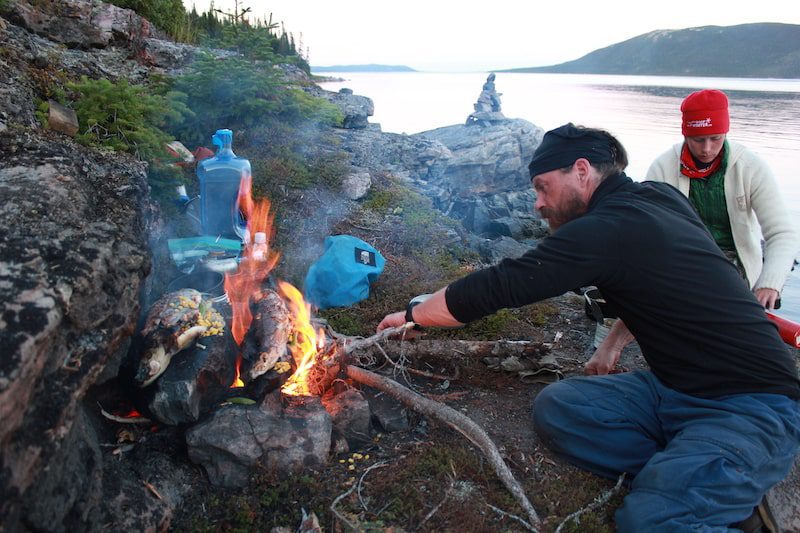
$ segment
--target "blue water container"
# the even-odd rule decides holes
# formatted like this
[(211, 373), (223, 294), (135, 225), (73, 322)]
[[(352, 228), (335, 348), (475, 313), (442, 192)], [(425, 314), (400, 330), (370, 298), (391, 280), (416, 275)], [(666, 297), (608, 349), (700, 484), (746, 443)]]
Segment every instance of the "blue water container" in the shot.
[(219, 148), (215, 156), (200, 161), (196, 171), (200, 187), (200, 204), (201, 226), (203, 234), (241, 240), (244, 233), (245, 222), (239, 211), (238, 202), (239, 188), (243, 175), (249, 176), (252, 172), (249, 160), (236, 156), (232, 149), (232, 131), (228, 129), (220, 129), (212, 136), (212, 143)]

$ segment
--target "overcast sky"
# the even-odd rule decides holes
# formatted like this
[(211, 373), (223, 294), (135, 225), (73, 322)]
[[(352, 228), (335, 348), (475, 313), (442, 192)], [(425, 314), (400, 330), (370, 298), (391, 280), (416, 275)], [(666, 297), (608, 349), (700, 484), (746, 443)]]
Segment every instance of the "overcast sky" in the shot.
[[(255, 15), (266, 18), (272, 13), (273, 22), (281, 22), (307, 53), (312, 66), (367, 64), (404, 65), (422, 71), (483, 71), (497, 69), (549, 65), (576, 59), (594, 50), (658, 29), (678, 29), (708, 25), (726, 26), (754, 22), (776, 22), (800, 24), (800, 3), (796, 0), (759, 0), (744, 2), (721, 0), (402, 0), (387, 2), (379, 0), (240, 0), (240, 5), (251, 8)], [(189, 10), (194, 4), (200, 12), (208, 9), (208, 0), (183, 0)], [(229, 9), (235, 0), (215, 0), (216, 8)]]

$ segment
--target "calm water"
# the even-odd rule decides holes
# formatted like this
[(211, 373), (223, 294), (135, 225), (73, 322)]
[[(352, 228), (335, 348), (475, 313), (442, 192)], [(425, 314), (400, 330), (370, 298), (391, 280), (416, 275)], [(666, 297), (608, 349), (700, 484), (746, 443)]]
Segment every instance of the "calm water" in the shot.
[[(762, 156), (771, 165), (796, 224), (800, 228), (800, 133), (800, 80), (787, 80), (550, 74), (510, 74), (498, 73), (495, 81), (496, 89), (501, 94), (502, 110), (506, 117), (525, 119), (547, 130), (568, 122), (607, 129), (620, 139), (629, 152), (630, 164), (627, 173), (635, 179), (642, 179), (652, 160), (681, 139), (679, 106), (683, 98), (692, 91), (704, 88), (724, 89), (730, 100), (731, 130), (728, 137), (744, 144)], [(464, 122), (472, 111), (486, 77), (485, 73), (345, 73), (328, 75), (341, 77), (347, 81), (322, 83), (322, 87), (336, 91), (343, 87), (351, 88), (357, 94), (370, 97), (375, 105), (375, 113), (370, 122), (379, 123), (384, 131), (409, 134)], [(800, 266), (791, 274), (783, 293), (783, 307), (779, 314), (800, 322)]]

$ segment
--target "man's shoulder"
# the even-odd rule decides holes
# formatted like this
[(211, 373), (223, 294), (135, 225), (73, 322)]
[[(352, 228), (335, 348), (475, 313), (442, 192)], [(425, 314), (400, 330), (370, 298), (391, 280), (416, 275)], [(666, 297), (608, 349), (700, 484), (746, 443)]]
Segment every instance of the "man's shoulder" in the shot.
[(607, 197), (604, 202), (600, 203), (594, 214), (608, 222), (615, 219), (619, 219), (623, 225), (637, 224), (636, 220), (644, 216), (648, 219), (656, 213), (660, 213), (659, 218), (671, 214), (685, 215), (694, 211), (687, 199), (675, 186), (665, 182), (651, 181), (631, 182)]
[(646, 180), (639, 182), (635, 181), (618, 190), (616, 195), (610, 195), (610, 199), (623, 202), (635, 198), (639, 198), (643, 201), (655, 201), (662, 197), (668, 198), (683, 199), (683, 196), (675, 186), (667, 182), (659, 181)]

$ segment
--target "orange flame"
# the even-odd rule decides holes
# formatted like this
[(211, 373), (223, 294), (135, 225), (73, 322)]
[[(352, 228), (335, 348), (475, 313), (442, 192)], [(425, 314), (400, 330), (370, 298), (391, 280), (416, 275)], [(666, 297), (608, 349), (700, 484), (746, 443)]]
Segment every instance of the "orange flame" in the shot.
[(311, 315), (310, 305), (305, 302), (300, 292), (292, 285), (283, 281), (279, 281), (278, 288), (283, 297), (288, 300), (288, 307), (292, 317), (295, 334), (294, 342), (289, 346), (296, 365), (296, 369), (292, 376), (288, 379), (281, 389), (284, 394), (296, 396), (306, 396), (311, 395), (309, 383), (309, 374), (317, 361), (318, 347), (324, 345), (325, 339), (322, 329), (316, 332), (310, 322)]
[(235, 367), (235, 378), (233, 382), (229, 388), (239, 388), (244, 387), (245, 384), (241, 378), (241, 374), (240, 370), (241, 366), (242, 358), (240, 355), (236, 360)]
[[(234, 339), (240, 347), (252, 322), (252, 314), (250, 308), (250, 299), (258, 295), (264, 280), (274, 268), (279, 260), (280, 254), (269, 246), (274, 237), (273, 215), (270, 211), (270, 202), (266, 199), (255, 201), (251, 194), (252, 177), (248, 174), (243, 174), (241, 179), (238, 200), (239, 207), (247, 221), (247, 227), (252, 243), (257, 232), (266, 233), (268, 251), (262, 260), (257, 260), (254, 256), (252, 244), (246, 248), (236, 273), (225, 275), (224, 288), (232, 307), (232, 320), (231, 331)], [(278, 290), (287, 301), (295, 336), (290, 348), (297, 369), (281, 389), (287, 395), (304, 396), (311, 395), (309, 383), (310, 372), (317, 361), (320, 346), (324, 346), (324, 332), (320, 329), (317, 333), (310, 322), (311, 314), (310, 306), (305, 302), (300, 291), (287, 282), (278, 281)], [(240, 378), (241, 354), (236, 363), (236, 378), (232, 387), (245, 386)]]
[(225, 274), (224, 287), (232, 308), (232, 319), (231, 332), (236, 343), (240, 346), (252, 321), (252, 314), (250, 310), (250, 298), (257, 294), (264, 280), (279, 261), (280, 254), (268, 246), (274, 236), (273, 220), (274, 216), (270, 211), (270, 202), (266, 198), (257, 202), (252, 199), (251, 186), (252, 177), (248, 174), (243, 174), (240, 184), (238, 201), (240, 209), (243, 213), (247, 221), (247, 228), (252, 240), (253, 236), (258, 232), (264, 232), (267, 236), (268, 252), (262, 261), (253, 259), (253, 246), (248, 246), (245, 250), (237, 271), (233, 274)]

